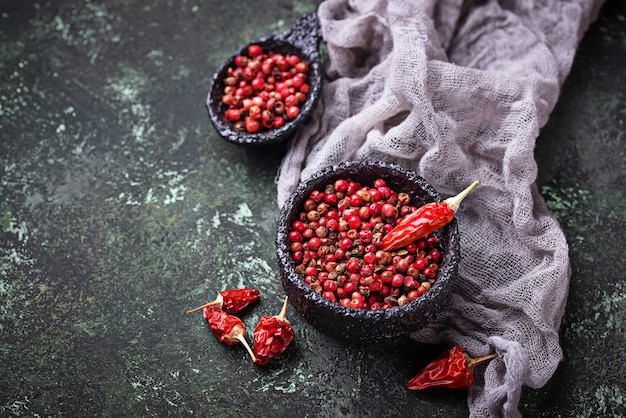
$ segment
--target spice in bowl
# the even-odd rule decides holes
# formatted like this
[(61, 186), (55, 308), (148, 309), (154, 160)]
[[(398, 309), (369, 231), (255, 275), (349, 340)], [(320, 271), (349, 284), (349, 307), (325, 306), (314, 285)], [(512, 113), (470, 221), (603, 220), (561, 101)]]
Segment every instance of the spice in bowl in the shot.
[[(445, 225), (422, 237), (412, 237), (415, 241), (391, 250), (383, 248), (383, 239), (396, 228), (404, 228), (402, 220), (430, 202), (444, 202), (443, 198), (424, 178), (400, 166), (379, 161), (351, 161), (322, 169), (300, 183), (283, 205), (277, 222), (276, 249), (282, 283), (291, 304), (305, 319), (325, 334), (346, 341), (363, 343), (392, 342), (408, 336), (429, 324), (445, 307), (458, 276), (460, 256), (460, 237), (455, 216)], [(302, 236), (301, 241), (294, 231)]]
[(431, 234), (451, 221), (462, 199), (476, 186), (476, 182), (458, 195), (443, 202), (432, 202), (416, 207), (407, 193), (391, 189), (383, 178), (376, 178), (372, 184), (362, 184), (349, 178), (339, 178), (321, 190), (312, 190), (304, 201), (297, 218), (292, 223), (288, 234), (291, 256), (295, 264), (295, 270), (309, 286), (329, 300), (350, 308), (375, 310), (404, 305), (420, 297), (430, 290), (435, 283), (443, 252), (437, 237)]
[(271, 51), (265, 53), (260, 45), (252, 44), (247, 47), (247, 55), (239, 55), (235, 57), (233, 67), (228, 68), (226, 76), (223, 80), (224, 89), (221, 101), (227, 108), (224, 114), (225, 118), (232, 123), (236, 130), (254, 133), (264, 130), (280, 128), (288, 121), (297, 118), (310, 90), (307, 77), (309, 66), (296, 54), (282, 54)]
[(261, 37), (242, 47), (218, 67), (214, 73), (206, 101), (209, 119), (222, 139), (237, 145), (262, 146), (281, 142), (287, 139), (307, 120), (320, 97), (322, 80), (321, 73), (321, 59), (318, 49), (322, 38), (321, 27), (317, 13), (313, 12), (299, 15), (293, 25), (280, 33)]

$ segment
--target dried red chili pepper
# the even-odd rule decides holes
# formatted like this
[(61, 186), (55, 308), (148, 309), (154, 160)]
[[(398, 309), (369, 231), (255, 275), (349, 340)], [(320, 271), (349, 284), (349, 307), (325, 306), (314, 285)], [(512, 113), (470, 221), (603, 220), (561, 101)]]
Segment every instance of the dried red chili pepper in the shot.
[(475, 359), (470, 357), (461, 346), (457, 345), (445, 351), (415, 376), (408, 381), (407, 388), (411, 390), (420, 390), (431, 387), (438, 387), (462, 389), (467, 389), (473, 384), (474, 380), (473, 371), (476, 366), (481, 363), (497, 357), (496, 353)]
[(286, 313), (288, 302), (288, 297), (286, 297), (281, 311), (277, 316), (262, 316), (254, 331), (254, 351), (256, 358), (255, 363), (259, 365), (266, 365), (270, 360), (279, 356), (285, 351), (292, 341), (294, 337), (294, 332), (289, 322), (286, 318)]
[(229, 314), (234, 314), (240, 311), (252, 303), (260, 298), (260, 294), (257, 289), (247, 288), (241, 288), (239, 289), (227, 289), (220, 292), (214, 301), (208, 302), (201, 306), (187, 311), (187, 314), (201, 310), (209, 306), (215, 306)]
[(210, 329), (214, 336), (220, 341), (230, 346), (236, 345), (238, 343), (242, 343), (250, 355), (253, 362), (256, 362), (256, 357), (246, 341), (246, 327), (242, 320), (235, 316), (228, 314), (222, 310), (212, 306), (204, 307), (203, 313), (204, 317), (207, 321)]
[(407, 245), (425, 236), (446, 225), (454, 218), (455, 214), (459, 207), (461, 202), (476, 186), (479, 182), (475, 181), (460, 193), (441, 202), (431, 202), (422, 206), (401, 220), (382, 240), (382, 249), (385, 251), (391, 251)]

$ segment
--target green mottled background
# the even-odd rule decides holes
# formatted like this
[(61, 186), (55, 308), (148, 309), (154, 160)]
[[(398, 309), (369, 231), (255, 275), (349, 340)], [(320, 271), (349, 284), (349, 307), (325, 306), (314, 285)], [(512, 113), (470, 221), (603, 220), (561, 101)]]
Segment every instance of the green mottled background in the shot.
[[(407, 380), (439, 351), (439, 347), (423, 347), (409, 341), (390, 347), (360, 347), (330, 340), (289, 311), (297, 335), (285, 357), (265, 368), (253, 367), (242, 347), (225, 347), (211, 336), (200, 314), (187, 316), (184, 311), (211, 298), (222, 288), (252, 285), (260, 289), (264, 299), (244, 316), (245, 323), (254, 324), (263, 313), (277, 314), (284, 298), (275, 263), (274, 226), (277, 215), (274, 179), (284, 150), (284, 144), (253, 151), (221, 141), (208, 121), (204, 103), (213, 70), (238, 47), (254, 38), (288, 28), (298, 14), (315, 10), (317, 1), (85, 0), (41, 1), (4, 0), (0, 8), (0, 416), (268, 416), (467, 416), (464, 392), (413, 393), (403, 388)], [(626, 242), (624, 231), (626, 79), (626, 7), (622, 1), (610, 0), (582, 42), (560, 100), (536, 147), (540, 189), (569, 239), (572, 264), (570, 296), (561, 334), (565, 358), (551, 381), (541, 390), (525, 389), (519, 408), (526, 417), (593, 417), (626, 415), (625, 362), (626, 291), (623, 279)]]

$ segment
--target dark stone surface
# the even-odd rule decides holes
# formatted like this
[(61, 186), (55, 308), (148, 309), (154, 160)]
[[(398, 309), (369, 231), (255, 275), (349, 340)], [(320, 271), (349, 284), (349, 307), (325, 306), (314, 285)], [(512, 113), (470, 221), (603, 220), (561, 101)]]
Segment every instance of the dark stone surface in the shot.
[[(297, 336), (285, 357), (263, 369), (252, 365), (242, 347), (226, 347), (213, 339), (200, 315), (184, 315), (184, 311), (214, 297), (221, 288), (255, 285), (264, 298), (242, 318), (253, 325), (263, 313), (278, 314), (284, 296), (276, 263), (274, 236), (277, 214), (274, 179), (285, 147), (280, 143), (259, 151), (223, 142), (208, 121), (205, 100), (214, 70), (236, 50), (255, 38), (287, 29), (299, 14), (315, 11), (315, 1), (219, 1), (95, 0), (31, 1), (7, 0), (0, 3), (0, 371), (0, 416), (256, 416), (293, 416), (296, 406), (303, 416), (399, 416), (460, 417), (468, 415), (464, 392), (413, 393), (404, 388), (406, 381), (441, 349), (405, 341), (389, 346), (360, 346), (329, 339), (303, 320), (292, 308), (288, 312)], [(553, 378), (541, 389), (526, 388), (519, 405), (524, 416), (624, 416), (626, 290), (623, 279), (626, 242), (624, 231), (626, 77), (626, 4), (610, 0), (582, 42), (557, 107), (537, 142), (538, 186), (568, 237), (572, 266), (570, 297), (561, 330), (564, 359)]]

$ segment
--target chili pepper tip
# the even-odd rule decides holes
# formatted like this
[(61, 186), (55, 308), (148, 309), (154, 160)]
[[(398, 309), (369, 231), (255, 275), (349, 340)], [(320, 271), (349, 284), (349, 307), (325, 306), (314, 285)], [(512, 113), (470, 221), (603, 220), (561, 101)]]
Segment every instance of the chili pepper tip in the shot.
[(188, 314), (199, 311), (207, 307), (216, 305), (220, 303), (217, 299), (216, 301), (210, 302), (208, 302), (200, 306), (186, 311), (186, 314)]
[(286, 296), (284, 302), (283, 306), (279, 314), (275, 316), (277, 317), (276, 318), (283, 322), (289, 322), (286, 318), (286, 313), (288, 305), (288, 296)]
[(498, 357), (498, 353), (494, 353), (487, 355), (477, 358), (472, 358), (467, 355), (466, 356), (466, 360), (468, 369), (471, 371), (477, 366), (482, 363), (492, 359)]
[(253, 351), (247, 342), (246, 337), (245, 339), (245, 334), (241, 333), (236, 336), (236, 337), (242, 344), (248, 352), (251, 357), (253, 363), (257, 363), (257, 358), (254, 353)]
[(474, 181), (465, 189), (457, 195), (444, 200), (444, 203), (452, 210), (456, 213), (459, 208), (460, 204), (465, 197), (478, 185), (479, 181)]

